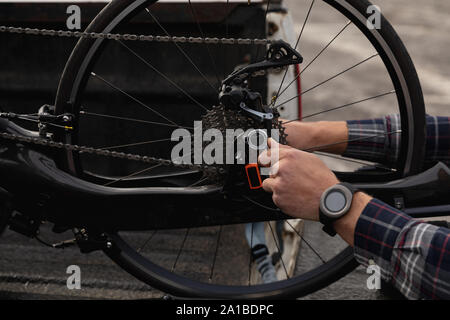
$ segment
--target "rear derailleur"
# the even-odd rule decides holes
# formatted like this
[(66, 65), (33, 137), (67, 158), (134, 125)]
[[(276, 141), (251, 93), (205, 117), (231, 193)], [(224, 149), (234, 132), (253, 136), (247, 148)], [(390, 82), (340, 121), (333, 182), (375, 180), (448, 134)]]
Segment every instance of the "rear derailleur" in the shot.
[[(281, 40), (271, 44), (268, 50), (264, 61), (248, 65), (233, 72), (222, 82), (222, 86), (219, 95), (219, 100), (222, 106), (228, 110), (232, 110), (244, 115), (253, 120), (261, 127), (266, 130), (267, 137), (271, 137), (272, 130), (279, 116), (278, 110), (263, 103), (262, 95), (258, 92), (252, 91), (249, 87), (249, 79), (252, 77), (261, 76), (265, 74), (267, 70), (272, 69), (281, 68), (302, 63), (304, 58), (286, 42)], [(247, 177), (250, 189), (258, 189), (262, 187), (262, 181), (259, 166), (255, 163), (249, 163), (248, 159), (245, 159), (245, 173)], [(248, 150), (250, 143), (245, 141), (247, 150), (243, 153), (249, 155)], [(234, 171), (242, 172), (242, 170), (234, 168)], [(237, 176), (233, 173), (232, 176)]]
[(268, 50), (264, 61), (248, 65), (233, 72), (222, 82), (222, 87), (219, 96), (219, 101), (227, 109), (234, 110), (238, 110), (250, 117), (264, 124), (268, 132), (272, 127), (272, 120), (279, 116), (276, 111), (263, 103), (261, 94), (250, 90), (248, 86), (248, 82), (249, 78), (264, 75), (266, 70), (286, 67), (290, 65), (295, 65), (303, 62), (303, 57), (286, 42), (280, 40), (271, 44)]

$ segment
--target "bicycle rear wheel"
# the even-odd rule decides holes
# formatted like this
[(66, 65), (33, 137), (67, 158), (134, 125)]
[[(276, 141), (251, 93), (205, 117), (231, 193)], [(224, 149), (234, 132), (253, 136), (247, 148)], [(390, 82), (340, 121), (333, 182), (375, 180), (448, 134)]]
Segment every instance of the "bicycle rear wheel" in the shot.
[[(221, 232), (228, 227), (219, 225), (217, 229), (198, 230), (197, 236), (217, 235), (207, 249), (211, 251), (211, 259), (204, 264), (213, 265), (213, 270), (205, 270), (206, 277), (196, 277), (191, 269), (177, 273), (175, 268), (189, 236), (193, 233), (190, 229), (174, 231), (180, 240), (176, 248), (170, 248), (176, 262), (167, 263), (167, 257), (162, 257), (158, 264), (144, 248), (155, 237), (156, 229), (147, 237), (118, 230), (105, 230), (112, 239), (113, 247), (105, 252), (122, 268), (148, 284), (176, 296), (219, 298), (277, 298), (298, 297), (315, 291), (328, 285), (348, 273), (357, 265), (353, 258), (353, 250), (341, 243), (321, 246), (324, 251), (327, 246), (335, 248), (329, 254), (329, 258), (323, 260), (319, 254), (319, 264), (310, 265), (309, 260), (301, 255), (293, 274), (288, 273), (283, 260), (279, 263), (280, 269), (285, 269), (287, 277), (271, 284), (247, 284), (247, 270), (241, 270), (240, 283), (227, 283), (219, 278), (215, 284), (213, 279), (217, 251), (222, 248)], [(392, 27), (385, 18), (381, 17), (381, 29), (368, 29), (366, 25), (370, 3), (364, 0), (326, 0), (317, 2), (340, 16), (350, 20), (338, 34), (339, 35), (351, 24), (355, 31), (359, 33), (376, 52), (347, 70), (353, 69), (363, 63), (376, 60), (392, 87), (384, 95), (374, 94), (371, 98), (390, 95), (394, 110), (400, 114), (402, 129), (400, 158), (395, 168), (366, 173), (353, 169), (340, 173), (341, 180), (363, 182), (386, 181), (419, 172), (422, 164), (425, 128), (423, 99), (419, 81), (413, 64), (404, 46)], [(106, 140), (98, 142), (97, 137), (101, 135), (101, 122), (97, 124), (95, 132), (83, 128), (82, 121), (88, 114), (107, 117), (104, 105), (99, 112), (86, 111), (86, 99), (89, 95), (89, 85), (95, 85), (94, 81), (100, 81), (136, 102), (142, 105), (141, 100), (119, 88), (100, 74), (99, 70), (107, 72), (100, 62), (108, 59), (108, 54), (120, 49), (148, 65), (138, 48), (112, 40), (83, 38), (79, 41), (67, 64), (60, 83), (56, 100), (56, 114), (68, 112), (76, 115), (77, 119), (74, 132), (69, 132), (56, 138), (69, 143), (78, 143), (84, 140), (105, 145), (113, 134), (110, 125), (104, 134)], [(135, 19), (140, 19), (148, 7), (152, 18), (160, 11), (152, 9), (155, 1), (133, 0), (112, 1), (97, 17), (85, 31), (107, 33), (128, 31), (127, 26)], [(114, 184), (118, 187), (145, 187), (145, 180), (135, 179), (136, 173), (149, 168), (132, 168), (127, 172), (109, 172), (110, 177), (105, 179), (105, 162), (98, 166), (91, 165), (86, 156), (68, 152), (61, 156), (60, 165), (70, 173), (100, 184), (109, 185)], [(196, 98), (202, 90), (211, 89), (214, 75), (198, 70), (204, 86), (198, 89), (198, 81), (191, 83), (193, 93), (180, 92), (192, 105), (203, 106), (209, 102), (208, 98)], [(180, 114), (201, 116), (201, 112), (184, 109), (181, 113), (176, 109), (170, 120), (178, 124), (189, 125)], [(223, 48), (222, 56), (218, 59), (212, 59), (217, 65), (212, 67), (219, 74), (225, 69), (227, 74), (233, 70), (225, 63), (227, 48)], [(304, 1), (306, 18), (312, 11), (315, 1)], [(235, 235), (226, 239), (231, 247), (243, 243), (236, 240), (236, 233), (230, 232)], [(173, 241), (172, 234), (163, 234), (158, 241), (164, 243)], [(316, 252), (304, 238), (305, 234), (300, 234), (304, 249)], [(157, 101), (158, 90), (149, 88), (150, 94), (146, 98)], [(227, 249), (222, 260), (233, 260), (233, 249)], [(197, 182), (198, 177), (189, 177), (182, 187), (187, 187)], [(255, 49), (249, 53), (253, 59), (258, 59), (263, 50)], [(180, 76), (175, 86), (188, 85), (189, 81)], [(119, 135), (127, 131), (116, 123), (114, 131)], [(161, 140), (160, 131), (153, 131), (152, 141)], [(135, 141), (117, 143), (119, 147), (136, 145)], [(225, 30), (235, 32), (239, 37), (239, 30), (225, 24)], [(152, 154), (160, 149), (156, 147), (139, 151)], [(161, 62), (161, 68), (168, 64), (166, 53), (162, 60), (152, 59)], [(321, 57), (322, 51), (312, 58), (309, 67)], [(118, 120), (131, 119), (121, 114), (114, 117)], [(177, 59), (193, 58), (185, 52)], [(165, 86), (155, 81), (154, 86), (163, 90)], [(307, 225), (313, 234), (319, 227)], [(160, 108), (160, 115), (150, 119), (154, 123), (165, 109)], [(163, 35), (167, 32), (160, 24), (156, 23)], [(192, 7), (186, 3), (186, 16), (191, 11)], [(307, 28), (307, 17), (302, 25), (302, 30)], [(168, 172), (156, 172), (156, 176), (161, 177)], [(246, 264), (238, 261), (236, 268)], [(276, 241), (278, 252), (282, 244)], [(360, 117), (368, 116), (362, 110)], [(200, 243), (199, 250), (206, 250)], [(336, 119), (336, 115), (330, 115), (331, 119)], [(179, 61), (174, 57), (171, 63)], [(145, 243), (136, 244), (144, 239)], [(162, 74), (152, 69), (153, 73)], [(132, 70), (140, 75), (139, 70)], [(139, 80), (135, 84), (139, 88)]]

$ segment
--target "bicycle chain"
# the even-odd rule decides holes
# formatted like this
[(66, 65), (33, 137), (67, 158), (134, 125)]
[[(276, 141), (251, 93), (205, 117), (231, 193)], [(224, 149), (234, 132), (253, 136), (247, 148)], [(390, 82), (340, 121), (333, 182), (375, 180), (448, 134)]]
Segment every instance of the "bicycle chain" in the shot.
[(135, 154), (113, 151), (105, 149), (98, 149), (91, 147), (69, 144), (40, 138), (23, 136), (7, 133), (0, 133), (0, 138), (12, 141), (26, 143), (58, 149), (63, 149), (67, 151), (84, 153), (113, 158), (130, 160), (152, 164), (156, 164), (187, 169), (193, 169), (214, 174), (215, 173), (224, 173), (218, 168), (205, 165), (195, 165), (183, 163), (175, 163), (170, 160), (147, 156), (143, 156)]
[[(41, 29), (33, 28), (11, 27), (0, 25), (0, 33), (6, 33), (58, 37), (66, 37), (83, 38), (134, 41), (157, 42), (169, 42), (180, 43), (203, 44), (250, 45), (269, 45), (274, 42), (268, 39), (230, 38), (189, 37), (165, 36), (144, 35), (130, 34), (106, 33), (87, 32), (64, 30)], [(7, 140), (44, 146), (59, 149), (63, 149), (70, 152), (79, 152), (120, 159), (124, 159), (153, 164), (158, 164), (166, 166), (199, 170), (205, 173), (209, 176), (217, 174), (222, 174), (226, 173), (225, 169), (221, 167), (180, 163), (175, 163), (170, 160), (147, 156), (143, 156), (135, 154), (119, 152), (103, 149), (98, 149), (91, 147), (68, 144), (40, 138), (22, 136), (6, 133), (0, 133), (0, 137)], [(277, 123), (274, 127), (282, 127)]]
[(271, 40), (267, 39), (231, 38), (190, 37), (178, 36), (165, 36), (145, 35), (129, 34), (107, 33), (88, 32), (64, 30), (41, 29), (33, 28), (11, 27), (0, 25), (0, 33), (6, 33), (21, 34), (45, 36), (56, 37), (68, 37), (81, 38), (102, 39), (132, 41), (159, 42), (189, 43), (194, 44), (215, 44), (238, 45), (269, 45), (274, 42)]
[[(112, 158), (129, 160), (151, 164), (155, 164), (186, 169), (193, 169), (201, 171), (210, 178), (217, 177), (226, 173), (225, 166), (216, 166), (181, 163), (176, 163), (170, 160), (158, 158), (150, 156), (144, 156), (136, 154), (113, 151), (106, 149), (99, 149), (91, 147), (69, 144), (46, 139), (26, 136), (21, 136), (4, 132), (0, 134), (0, 138), (16, 142), (26, 143), (58, 149), (62, 149), (71, 152), (77, 152), (97, 155)], [(257, 127), (252, 119), (235, 114), (231, 116), (232, 111), (225, 111), (222, 106), (212, 108), (202, 119), (206, 124), (203, 129), (214, 128), (218, 129), (223, 132), (231, 127), (238, 128), (245, 128), (244, 131), (249, 128), (253, 128)], [(272, 128), (280, 130), (280, 143), (286, 144), (286, 138), (285, 129), (282, 125), (281, 121), (275, 120)]]

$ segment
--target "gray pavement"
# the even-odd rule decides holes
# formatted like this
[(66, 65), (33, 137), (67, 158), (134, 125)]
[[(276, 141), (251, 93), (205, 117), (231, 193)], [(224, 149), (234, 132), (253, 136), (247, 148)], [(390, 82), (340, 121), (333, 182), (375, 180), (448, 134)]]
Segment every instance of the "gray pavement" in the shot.
[[(0, 240), (0, 299), (143, 299), (160, 298), (164, 294), (139, 282), (120, 269), (101, 253), (97, 252), (87, 255), (81, 255), (75, 247), (56, 251), (11, 232), (7, 231)], [(416, 65), (423, 87), (428, 113), (450, 115), (450, 108), (446, 107), (450, 100), (450, 67), (447, 63), (450, 57), (450, 18), (450, 2), (442, 0), (394, 0), (374, 0), (391, 22), (405, 43)], [(361, 70), (343, 77), (319, 90), (315, 90), (304, 97), (305, 114), (317, 107), (329, 107), (356, 97), (347, 96), (349, 92), (356, 94), (358, 98), (372, 95), (392, 88), (384, 71), (379, 69), (379, 61), (372, 61)], [(310, 87), (342, 69), (369, 56), (374, 52), (351, 26), (338, 42), (333, 44), (326, 53), (302, 77), (304, 89)], [(347, 21), (341, 17), (335, 16), (324, 6), (318, 4), (318, 10), (313, 12), (309, 25), (305, 29), (300, 51), (308, 62)], [(366, 288), (367, 275), (363, 268), (358, 268), (346, 277), (326, 288), (308, 296), (304, 299), (383, 299), (389, 298), (377, 291), (371, 291)], [(367, 103), (354, 113), (355, 117), (372, 117), (390, 112), (395, 101), (388, 97)], [(82, 290), (67, 290), (66, 285), (66, 267), (73, 264), (81, 266), (83, 281)], [(320, 250), (329, 255), (336, 249), (336, 245), (330, 246), (326, 237), (321, 235), (316, 224), (307, 225), (305, 237), (317, 243), (322, 243)], [(299, 31), (305, 12), (300, 10), (306, 1), (302, 0), (286, 0)], [(306, 268), (317, 261), (300, 257), (298, 268)], [(333, 119), (347, 119), (350, 114), (347, 111), (333, 115)], [(241, 238), (236, 241), (237, 247), (242, 249), (246, 245)], [(320, 118), (327, 119), (327, 115)]]

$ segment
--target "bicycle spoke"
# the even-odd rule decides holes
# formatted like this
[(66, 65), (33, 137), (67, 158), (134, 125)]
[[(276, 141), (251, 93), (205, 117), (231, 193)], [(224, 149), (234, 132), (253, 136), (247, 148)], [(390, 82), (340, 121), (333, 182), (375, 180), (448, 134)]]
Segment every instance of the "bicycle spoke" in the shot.
[(283, 90), (283, 91), (279, 93), (279, 96), (277, 93), (277, 98), (275, 99), (275, 103), (278, 97), (279, 98), (303, 73), (304, 72), (323, 54), (329, 47), (347, 28), (353, 22), (349, 21), (348, 21), (344, 27), (330, 40), (327, 44), (303, 69)]
[(290, 224), (288, 220), (285, 220), (285, 221), (294, 231), (301, 239), (318, 257), (322, 262), (324, 264), (326, 263), (326, 259), (325, 261), (321, 256), (312, 246), (294, 227)]
[[(206, 42), (205, 44), (206, 48), (213, 67), (216, 78), (219, 86), (221, 85), (221, 81), (219, 75), (217, 66), (216, 62), (213, 57), (209, 46)], [(199, 23), (195, 10), (192, 5), (191, 0), (189, 0), (189, 5), (193, 19), (196, 23), (198, 29), (202, 38), (206, 38), (200, 23)]]
[[(177, 42), (173, 42), (173, 43), (184, 57), (185, 57), (196, 70), (200, 75), (212, 89), (215, 93), (219, 93), (217, 88), (214, 88), (207, 78), (201, 71), (186, 52), (181, 48)], [(172, 37), (171, 36), (168, 32), (162, 25), (159, 21), (151, 12), (148, 8), (145, 8), (146, 12), (151, 16), (156, 23), (163, 31), (168, 37)]]
[(289, 102), (297, 98), (302, 96), (307, 93), (321, 86), (330, 81), (335, 79), (353, 69), (363, 64), (368, 61), (369, 61), (375, 57), (379, 56), (379, 54), (377, 53), (350, 67), (340, 72), (329, 78), (310, 88), (291, 98), (285, 101), (274, 107), (276, 109)]
[(333, 158), (339, 160), (350, 162), (362, 165), (369, 166), (374, 166), (374, 167), (388, 171), (394, 172), (398, 171), (396, 169), (383, 166), (379, 165), (375, 163), (371, 163), (353, 159), (340, 156), (323, 152), (317, 152), (319, 151), (313, 153), (327, 157)]
[(206, 181), (210, 178), (207, 177), (205, 178), (203, 178), (192, 184), (187, 187), (193, 187), (198, 185), (205, 181)]
[(308, 20), (312, 11), (313, 7), (315, 3), (315, 0), (312, 0), (310, 5), (306, 16), (304, 21), (302, 25), (301, 32), (300, 30), (299, 36), (297, 39), (294, 49), (296, 49), (297, 48), (299, 44), (305, 28)]
[(302, 120), (322, 114), (340, 109), (355, 105), (368, 101), (382, 97), (392, 94), (396, 93), (396, 90), (391, 90), (391, 91), (363, 99), (353, 102), (336, 107), (308, 115), (301, 118), (299, 118), (283, 122), (282, 124), (284, 125), (293, 122)]
[(269, 221), (268, 223), (269, 227), (271, 231), (273, 238), (279, 254), (280, 255), (280, 259), (286, 275), (287, 280), (288, 279), (290, 278), (286, 267), (283, 259), (281, 250), (278, 242), (272, 227)]
[(342, 29), (334, 36), (320, 52), (305, 66), (300, 74), (300, 75), (304, 72), (321, 56), (329, 47), (347, 28), (348, 26), (352, 24), (351, 20), (350, 22), (349, 20)]
[[(301, 29), (294, 49), (297, 49), (298, 45), (299, 44), (304, 30), (308, 20), (313, 7), (316, 0), (312, 0), (305, 19), (304, 21)], [(272, 105), (276, 105), (275, 104), (277, 100), (280, 95), (280, 92), (284, 83), (289, 67), (285, 70), (285, 72), (276, 95), (272, 98)], [(296, 81), (299, 75), (293, 80)], [(292, 82), (287, 86), (289, 87), (292, 83)]]
[(214, 271), (215, 266), (218, 253), (218, 252), (220, 241), (222, 230), (222, 225), (220, 225), (219, 228), (217, 238), (214, 255), (213, 258), (212, 267), (211, 265), (211, 270), (209, 278), (209, 282), (211, 282), (213, 277)]
[(309, 152), (316, 151), (321, 149), (325, 149), (331, 146), (333, 146), (350, 142), (355, 142), (367, 140), (374, 138), (381, 137), (394, 134), (402, 133), (402, 130), (395, 130), (397, 131), (393, 131), (377, 135), (367, 136), (367, 137), (351, 139), (334, 143), (323, 145), (316, 146), (306, 149), (305, 149), (301, 151)]
[(140, 253), (147, 245), (152, 239), (157, 232), (159, 230), (154, 230), (152, 234), (150, 236), (144, 243), (144, 244), (137, 249), (137, 252)]
[(183, 249), (188, 236), (190, 229), (188, 229), (190, 228), (186, 229), (186, 232), (180, 248), (178, 252), (177, 256), (171, 270), (171, 272), (174, 272), (180, 256), (181, 256), (182, 251)]
[[(227, 15), (226, 19), (225, 24), (226, 22), (225, 30), (226, 38), (230, 37), (229, 36), (229, 18)], [(226, 65), (227, 64), (223, 63), (223, 77), (225, 80), (226, 76)], [(225, 51), (226, 56), (228, 56), (228, 49), (226, 46)], [(229, 0), (227, 0), (227, 8), (229, 8)]]
[(117, 179), (113, 181), (109, 182), (105, 184), (103, 185), (105, 186), (109, 186), (113, 184), (121, 181), (128, 178), (138, 175), (142, 173), (147, 172), (158, 167), (162, 166), (162, 164), (159, 164), (152, 166), (148, 168), (141, 170), (138, 171), (131, 174)]
[(157, 122), (145, 120), (131, 118), (125, 117), (116, 116), (112, 115), (102, 114), (84, 111), (79, 112), (81, 115), (92, 116), (107, 118), (121, 120), (141, 123), (148, 124), (163, 126), (181, 128), (191, 130), (195, 129), (193, 127), (189, 127), (169, 124)]
[(168, 77), (163, 73), (142, 57), (132, 49), (121, 41), (117, 40), (119, 44), (120, 44), (132, 54), (147, 66), (171, 84), (182, 93), (195, 104), (200, 107), (206, 111), (208, 111), (208, 108), (207, 108), (202, 104), (194, 98), (182, 88), (174, 82)]
[(102, 77), (93, 72), (90, 73), (93, 77), (98, 79), (112, 88), (126, 96), (142, 106), (150, 110), (154, 113), (163, 118), (172, 124), (178, 126), (178, 124), (171, 120), (149, 106), (138, 99), (119, 88), (113, 84)]
[[(266, 7), (264, 21), (266, 25), (267, 23), (267, 17), (270, 6), (270, 4), (271, 0), (269, 0), (267, 1), (267, 5)], [(257, 61), (259, 60), (259, 56), (260, 46), (258, 46), (257, 49), (257, 51), (255, 56)]]

